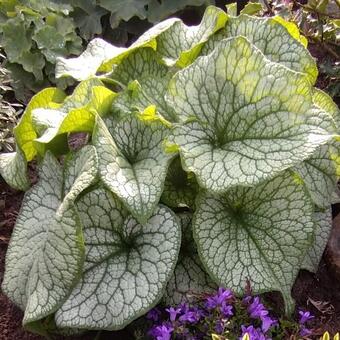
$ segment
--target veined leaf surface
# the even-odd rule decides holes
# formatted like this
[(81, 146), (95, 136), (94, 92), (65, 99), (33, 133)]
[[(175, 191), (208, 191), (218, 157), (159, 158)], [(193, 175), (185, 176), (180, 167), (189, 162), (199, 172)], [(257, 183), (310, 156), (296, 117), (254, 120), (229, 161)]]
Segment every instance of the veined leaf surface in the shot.
[(283, 25), (277, 18), (261, 18), (245, 15), (241, 15), (237, 17), (230, 17), (225, 27), (212, 36), (202, 50), (203, 55), (210, 53), (222, 39), (233, 37), (242, 36), (246, 38), (260, 50), (267, 58), (273, 62), (281, 64), (297, 72), (305, 73), (313, 85), (317, 79), (318, 72), (315, 60), (301, 42), (290, 34), (288, 28)]
[(191, 227), (192, 214), (188, 213), (182, 213), (178, 215), (181, 222), (182, 236), (182, 243), (178, 262), (177, 263), (174, 272), (167, 285), (163, 300), (168, 305), (176, 305), (190, 300), (190, 295), (204, 293), (208, 293), (211, 291), (216, 290), (217, 286), (216, 285), (205, 271), (198, 255), (195, 245), (192, 233), (192, 225)]
[(87, 194), (81, 198), (77, 205), (84, 228), (86, 255), (83, 276), (65, 303), (56, 314), (56, 324), (61, 327), (71, 327), (93, 329), (121, 329), (129, 323), (146, 312), (158, 302), (172, 273), (176, 263), (180, 245), (180, 229), (176, 216), (168, 208), (159, 206), (145, 225), (140, 225), (132, 216), (127, 216), (127, 212), (118, 199), (113, 197), (111, 193), (102, 189), (98, 189)]
[[(26, 193), (13, 233), (6, 257), (6, 269), (2, 289), (25, 313), (23, 323), (27, 324), (41, 319), (56, 311), (66, 298), (81, 274), (83, 258), (83, 246), (80, 222), (76, 211), (73, 206), (73, 202), (77, 195), (93, 182), (97, 171), (97, 166), (92, 167), (96, 161), (95, 150), (93, 146), (87, 146), (80, 150), (74, 158), (67, 163), (70, 168), (66, 170), (67, 181), (63, 170), (56, 159), (48, 152), (45, 157), (40, 172), (40, 180), (31, 190)], [(85, 165), (88, 160), (91, 166)]]
[(289, 307), (291, 299), (290, 291), (306, 253), (311, 244), (314, 230), (313, 211), (313, 204), (306, 194), (303, 184), (296, 183), (291, 173), (287, 171), (272, 179), (252, 188), (237, 187), (223, 194), (202, 193), (197, 200), (197, 209), (194, 216), (193, 226), (195, 239), (200, 257), (208, 272), (219, 284), (233, 289), (240, 294), (248, 278), (255, 292), (261, 292), (275, 290), (281, 291)]
[(99, 157), (99, 170), (101, 178), (107, 187), (119, 197), (130, 212), (141, 223), (145, 223), (152, 214), (159, 201), (163, 188), (168, 166), (174, 155), (165, 153), (162, 148), (162, 142), (169, 132), (168, 128), (158, 121), (147, 123), (141, 121), (133, 115), (124, 118), (119, 122), (114, 124), (111, 118), (106, 119), (106, 125), (98, 115), (93, 137), (93, 143), (97, 150)]
[(329, 207), (326, 211), (322, 212), (314, 212), (314, 220), (316, 225), (314, 239), (311, 247), (308, 251), (301, 267), (315, 273), (317, 270), (324, 251), (326, 247), (332, 227), (332, 212)]
[(320, 110), (315, 110), (313, 106), (310, 83), (301, 75), (267, 59), (256, 47), (243, 37), (238, 37), (222, 41), (210, 55), (198, 59), (191, 65), (175, 74), (170, 83), (167, 99), (170, 105), (174, 107), (178, 117), (184, 123), (175, 127), (173, 139), (179, 146), (183, 165), (185, 170), (194, 172), (201, 187), (217, 192), (222, 192), (235, 185), (253, 185), (294, 165), (309, 157), (319, 145), (324, 144), (337, 132), (333, 119)]

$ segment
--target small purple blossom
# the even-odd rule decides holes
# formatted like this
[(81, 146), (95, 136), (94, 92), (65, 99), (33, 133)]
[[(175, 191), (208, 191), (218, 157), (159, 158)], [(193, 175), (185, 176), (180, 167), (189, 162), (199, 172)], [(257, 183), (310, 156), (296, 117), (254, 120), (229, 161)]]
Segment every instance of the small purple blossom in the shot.
[(231, 290), (223, 288), (219, 288), (219, 289), (216, 295), (208, 297), (206, 300), (205, 307), (208, 309), (213, 309), (232, 299), (233, 298), (233, 294)]
[(268, 316), (265, 316), (261, 318), (262, 324), (261, 328), (264, 333), (265, 333), (272, 327), (277, 325), (278, 324), (277, 320), (273, 319), (272, 318)]
[(163, 323), (163, 324), (152, 328), (149, 332), (149, 335), (153, 337), (156, 340), (169, 340), (171, 339), (171, 335), (174, 329), (173, 328), (173, 327), (166, 323)]
[(308, 336), (312, 334), (312, 331), (309, 329), (305, 327), (302, 327), (300, 330), (299, 335), (303, 337)]
[(253, 300), (253, 302), (249, 305), (248, 310), (249, 313), (252, 318), (258, 318), (263, 319), (261, 318), (268, 315), (268, 311), (267, 311), (262, 303), (260, 303), (260, 301), (259, 297), (255, 297)]
[(148, 317), (146, 318), (155, 322), (158, 322), (160, 320), (161, 314), (161, 312), (158, 307), (151, 309), (148, 313), (146, 317)]
[(232, 316), (233, 316), (233, 308), (232, 306), (225, 303), (223, 303), (220, 309), (221, 312), (224, 318), (228, 318)]
[(224, 331), (224, 325), (223, 321), (219, 320), (218, 319), (215, 325), (215, 330), (218, 334), (222, 334)]
[(195, 307), (190, 309), (188, 308), (186, 308), (182, 316), (179, 317), (179, 321), (183, 322), (196, 323), (204, 316), (204, 312), (199, 309), (200, 308)]
[(265, 335), (261, 332), (261, 330), (257, 328), (257, 329), (252, 326), (253, 325), (245, 327), (247, 326), (242, 325), (241, 328), (242, 333), (240, 338), (238, 339), (242, 340), (243, 336), (247, 333), (248, 333), (250, 340), (266, 340), (266, 339)]
[(171, 307), (166, 309), (165, 310), (169, 313), (170, 319), (170, 321), (173, 322), (176, 320), (177, 315), (181, 313), (181, 308), (175, 308)]
[(314, 317), (310, 312), (306, 311), (307, 312), (301, 311), (299, 311), (299, 322), (300, 324), (304, 324), (314, 318)]

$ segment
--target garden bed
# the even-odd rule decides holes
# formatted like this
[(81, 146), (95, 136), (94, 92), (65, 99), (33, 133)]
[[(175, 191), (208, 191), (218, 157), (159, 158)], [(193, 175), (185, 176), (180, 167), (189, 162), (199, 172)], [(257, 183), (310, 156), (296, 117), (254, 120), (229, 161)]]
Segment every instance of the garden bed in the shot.
[[(340, 281), (332, 275), (326, 263), (324, 254), (317, 273), (313, 274), (307, 271), (301, 271), (297, 279), (293, 288), (293, 296), (297, 303), (297, 308), (310, 310), (316, 317), (313, 323), (316, 334), (323, 334), (323, 332), (328, 331), (333, 334), (340, 330)], [(5, 256), (9, 241), (18, 211), (23, 197), (23, 193), (12, 189), (0, 178), (0, 220), (2, 224), (0, 228), (0, 281), (2, 282), (5, 260)], [(0, 334), (2, 340), (12, 340), (16, 339), (25, 340), (37, 340), (44, 338), (24, 331), (21, 325), (23, 313), (1, 293), (0, 296)], [(102, 332), (100, 339), (122, 339), (121, 333), (116, 334), (115, 338), (110, 332)], [(267, 294), (268, 301), (277, 306), (277, 309), (281, 309), (279, 300), (275, 294)], [(80, 337), (85, 340), (94, 338), (94, 333)], [(333, 216), (339, 212), (339, 206), (333, 206)], [(34, 175), (31, 171), (31, 179), (34, 179)], [(336, 219), (335, 222), (339, 223), (340, 219)], [(124, 333), (124, 339), (127, 339)], [(59, 337), (60, 340), (65, 337)]]

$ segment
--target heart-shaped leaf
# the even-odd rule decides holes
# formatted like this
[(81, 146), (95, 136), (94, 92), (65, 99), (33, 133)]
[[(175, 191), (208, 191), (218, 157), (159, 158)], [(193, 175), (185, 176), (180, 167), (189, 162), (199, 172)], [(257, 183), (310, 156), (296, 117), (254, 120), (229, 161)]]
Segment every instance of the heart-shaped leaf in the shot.
[(172, 273), (176, 263), (180, 245), (180, 228), (176, 216), (168, 208), (159, 206), (145, 225), (140, 225), (132, 216), (127, 216), (127, 212), (119, 201), (109, 192), (102, 189), (98, 189), (83, 196), (76, 205), (84, 226), (84, 233), (86, 252), (86, 257), (83, 276), (65, 303), (56, 314), (56, 324), (61, 327), (71, 327), (93, 329), (120, 329), (147, 311), (158, 302)]
[(277, 177), (252, 188), (237, 187), (223, 194), (202, 193), (197, 200), (197, 209), (194, 216), (193, 226), (195, 239), (200, 257), (209, 274), (222, 286), (229, 287), (241, 294), (247, 280), (250, 280), (251, 285), (255, 292), (277, 290), (282, 292), (288, 307), (290, 306), (290, 291), (306, 253), (310, 246), (314, 230), (313, 211), (312, 203), (306, 194), (303, 184), (299, 183), (290, 172), (284, 172)]
[(222, 41), (209, 56), (199, 58), (190, 66), (175, 74), (169, 85), (168, 101), (184, 124), (178, 125), (174, 131), (174, 142), (179, 145), (183, 165), (185, 170), (194, 172), (200, 186), (219, 193), (234, 185), (252, 185), (296, 164), (309, 157), (319, 145), (326, 143), (337, 132), (333, 119), (320, 110), (315, 110), (312, 101), (310, 82), (305, 77), (265, 58), (263, 54), (243, 36)]
[(67, 162), (65, 173), (55, 158), (48, 152), (45, 157), (41, 168), (39, 182), (25, 195), (22, 207), (17, 220), (6, 257), (6, 269), (2, 287), (3, 291), (21, 308), (25, 311), (24, 325), (41, 319), (56, 311), (67, 297), (70, 291), (81, 275), (83, 256), (83, 245), (80, 222), (77, 214), (73, 206), (73, 202), (77, 195), (95, 180), (97, 171), (96, 154), (93, 146), (87, 146), (79, 151), (74, 157)]
[(146, 222), (152, 214), (159, 201), (163, 188), (168, 166), (174, 155), (165, 153), (162, 148), (163, 141), (168, 134), (169, 129), (158, 121), (154, 121), (146, 123), (131, 115), (124, 118), (116, 124), (109, 117), (106, 121), (106, 125), (98, 115), (93, 135), (93, 143), (96, 147), (99, 157), (99, 170), (101, 178), (107, 187), (119, 197), (134, 217), (142, 223)]

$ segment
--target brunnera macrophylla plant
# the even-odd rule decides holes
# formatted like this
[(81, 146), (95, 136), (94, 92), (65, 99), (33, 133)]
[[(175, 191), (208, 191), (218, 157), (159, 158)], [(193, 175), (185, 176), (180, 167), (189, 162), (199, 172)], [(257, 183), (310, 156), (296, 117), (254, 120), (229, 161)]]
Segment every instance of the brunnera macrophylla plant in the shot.
[[(162, 299), (169, 304), (179, 304), (189, 293), (215, 289), (216, 285), (228, 287), (240, 294), (248, 278), (255, 293), (274, 290), (282, 292), (289, 312), (293, 304), (290, 291), (300, 267), (315, 271), (327, 241), (331, 224), (330, 204), (335, 198), (339, 161), (338, 143), (339, 111), (328, 95), (313, 87), (318, 73), (316, 66), (295, 26), (278, 18), (232, 17), (216, 7), (208, 7), (200, 25), (188, 27), (180, 19), (169, 19), (153, 27), (128, 48), (112, 46), (100, 39), (93, 40), (79, 58), (59, 59), (57, 70), (58, 77), (72, 77), (80, 82), (69, 97), (57, 88), (47, 88), (33, 97), (15, 131), (17, 152), (0, 155), (0, 167), (3, 178), (16, 189), (26, 190), (29, 186), (25, 164), (37, 157), (40, 161), (40, 181), (27, 192), (9, 246), (2, 289), (10, 299), (25, 311), (24, 326), (36, 330), (51, 319), (59, 329), (120, 329), (148, 311)], [(76, 152), (68, 150), (68, 135), (75, 132), (88, 132), (88, 144)]]

